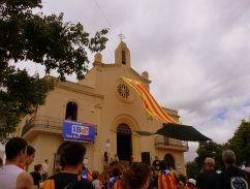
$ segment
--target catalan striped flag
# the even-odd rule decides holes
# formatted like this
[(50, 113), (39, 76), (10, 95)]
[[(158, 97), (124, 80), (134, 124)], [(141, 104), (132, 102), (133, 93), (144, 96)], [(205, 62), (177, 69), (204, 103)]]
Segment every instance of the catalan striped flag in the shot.
[(164, 111), (158, 103), (150, 93), (148, 89), (146, 88), (144, 84), (136, 80), (131, 79), (126, 77), (122, 77), (122, 79), (138, 93), (143, 100), (144, 106), (147, 112), (153, 117), (163, 122), (170, 123), (177, 123), (175, 119), (170, 116), (166, 111)]
[(158, 189), (177, 189), (177, 183), (174, 175), (170, 173), (166, 174), (162, 173), (159, 175), (158, 176)]

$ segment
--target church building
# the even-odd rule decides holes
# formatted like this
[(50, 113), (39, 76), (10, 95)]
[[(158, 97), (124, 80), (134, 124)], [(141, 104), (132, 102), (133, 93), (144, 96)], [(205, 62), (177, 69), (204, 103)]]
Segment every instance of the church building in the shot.
[[(122, 79), (123, 77), (131, 79), (142, 83), (149, 92), (151, 82), (147, 71), (140, 74), (133, 69), (130, 57), (130, 51), (125, 43), (122, 40), (115, 51), (115, 62), (110, 64), (103, 63), (101, 53), (96, 53), (93, 68), (89, 71), (84, 79), (78, 82), (72, 82), (68, 81), (64, 82), (59, 81), (55, 78), (50, 77), (55, 81), (55, 86), (53, 90), (49, 92), (44, 105), (38, 107), (37, 111), (21, 123), (20, 135), (36, 148), (36, 156), (34, 164), (42, 163), (48, 158), (49, 170), (50, 175), (55, 171), (56, 151), (59, 145), (65, 140), (64, 135), (64, 126), (65, 120), (70, 120), (79, 123), (85, 123), (95, 126), (95, 132), (94, 141), (82, 140), (87, 150), (85, 160), (86, 165), (89, 169), (94, 170), (102, 171), (104, 162), (104, 154), (108, 154), (108, 158), (113, 158), (117, 155), (120, 161), (143, 161), (151, 164), (157, 155), (160, 159), (165, 159), (178, 171), (185, 174), (184, 152), (188, 150), (187, 144), (182, 141), (169, 138), (157, 135), (141, 135), (140, 132), (153, 132), (162, 127), (162, 122), (149, 115), (145, 108), (145, 104), (139, 93), (132, 87)], [(178, 122), (179, 116), (177, 111), (164, 107), (160, 108)]]

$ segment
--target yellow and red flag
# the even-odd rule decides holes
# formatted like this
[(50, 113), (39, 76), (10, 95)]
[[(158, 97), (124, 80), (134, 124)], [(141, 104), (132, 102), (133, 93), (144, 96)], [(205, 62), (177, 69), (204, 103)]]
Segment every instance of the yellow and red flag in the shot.
[(138, 93), (142, 99), (146, 110), (151, 116), (163, 122), (170, 123), (177, 123), (175, 119), (170, 116), (166, 111), (164, 111), (158, 103), (150, 93), (143, 83), (136, 80), (130, 79), (131, 78), (122, 77), (122, 79)]
[(177, 189), (177, 185), (176, 180), (174, 176), (175, 175), (173, 175), (169, 173), (170, 174), (162, 174), (158, 175), (158, 189)]

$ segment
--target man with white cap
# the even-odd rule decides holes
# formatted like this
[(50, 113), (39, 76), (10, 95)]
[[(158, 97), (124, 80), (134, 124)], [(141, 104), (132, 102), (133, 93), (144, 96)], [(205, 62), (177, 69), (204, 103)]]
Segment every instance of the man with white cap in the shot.
[(192, 178), (189, 178), (185, 187), (183, 188), (186, 189), (195, 189), (196, 187), (196, 180)]

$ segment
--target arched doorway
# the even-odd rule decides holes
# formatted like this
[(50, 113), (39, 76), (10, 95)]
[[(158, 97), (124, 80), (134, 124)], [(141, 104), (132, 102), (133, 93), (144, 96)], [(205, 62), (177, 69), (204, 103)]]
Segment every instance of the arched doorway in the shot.
[(132, 152), (132, 134), (131, 130), (127, 124), (120, 124), (117, 128), (117, 154), (119, 158), (119, 160), (124, 160), (129, 161), (131, 160)]
[(170, 154), (166, 154), (164, 157), (164, 161), (165, 161), (167, 167), (169, 168), (176, 169), (175, 162), (175, 161), (174, 157)]
[(77, 105), (75, 102), (68, 102), (66, 106), (66, 110), (65, 119), (68, 120), (76, 121), (77, 119), (77, 108), (78, 110)]

